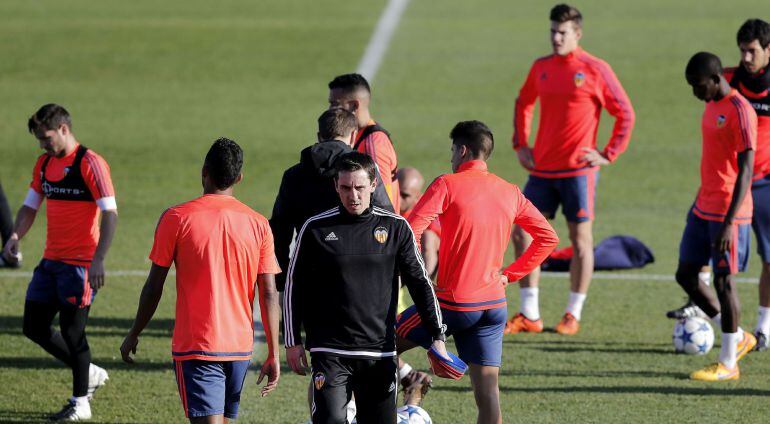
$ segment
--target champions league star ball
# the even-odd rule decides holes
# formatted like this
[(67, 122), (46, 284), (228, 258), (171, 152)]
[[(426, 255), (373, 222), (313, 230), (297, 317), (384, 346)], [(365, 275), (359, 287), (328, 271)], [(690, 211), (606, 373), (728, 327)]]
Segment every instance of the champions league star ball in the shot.
[(407, 405), (400, 407), (397, 411), (397, 424), (432, 424), (432, 420), (426, 411), (422, 407), (411, 405)]
[(694, 317), (678, 320), (674, 328), (672, 339), (676, 353), (684, 353), (694, 355), (704, 355), (710, 351), (714, 343), (714, 332), (709, 322), (702, 318)]

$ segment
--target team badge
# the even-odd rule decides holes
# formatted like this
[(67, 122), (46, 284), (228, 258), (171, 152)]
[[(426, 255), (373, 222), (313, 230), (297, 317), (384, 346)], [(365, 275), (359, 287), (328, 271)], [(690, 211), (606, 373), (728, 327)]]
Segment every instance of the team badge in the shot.
[(726, 121), (726, 116), (724, 115), (719, 115), (717, 118), (717, 127), (719, 128), (723, 127)]
[(386, 228), (382, 227), (377, 227), (374, 231), (374, 238), (381, 244), (383, 244), (387, 241), (388, 237), (388, 232)]
[(65, 176), (70, 172), (70, 168), (72, 167), (65, 167), (64, 170), (64, 174)]
[(574, 82), (577, 87), (580, 87), (585, 81), (585, 77), (584, 73), (580, 72), (577, 72), (574, 77)]
[(314, 385), (316, 389), (317, 390), (321, 390), (325, 383), (325, 377), (323, 373), (319, 372), (314, 377)]

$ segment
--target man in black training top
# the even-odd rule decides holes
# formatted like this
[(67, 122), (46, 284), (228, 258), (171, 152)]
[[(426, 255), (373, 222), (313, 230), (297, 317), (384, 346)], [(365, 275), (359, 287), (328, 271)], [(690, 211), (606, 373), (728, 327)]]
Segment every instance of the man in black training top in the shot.
[[(399, 278), (409, 290), (426, 328), (432, 335), (434, 348), (446, 357), (444, 326), (431, 283), (425, 272), (414, 236), (405, 219), (395, 214), (370, 205), (370, 198), (375, 189), (375, 164), (368, 155), (355, 152), (344, 155), (337, 162), (336, 188), (341, 205), (308, 219), (299, 233), (294, 254), (288, 268), (284, 305), (285, 338), (288, 364), (297, 374), (304, 375), (307, 364), (304, 349), (310, 350), (313, 388), (312, 423), (346, 423), (346, 405), (353, 394), (357, 403), (357, 421), (362, 424), (377, 423), (396, 423), (396, 371), (395, 324)], [(300, 333), (304, 327), (306, 339), (304, 345)]]
[[(339, 202), (334, 183), (335, 163), (340, 156), (353, 151), (352, 147), (358, 123), (354, 114), (341, 108), (332, 108), (324, 112), (318, 119), (318, 143), (302, 150), (299, 163), (287, 169), (284, 173), (270, 220), (271, 229), (274, 235), (275, 251), (279, 265), (283, 271), (288, 269), (291, 242), (295, 231), (298, 233), (305, 221), (312, 216), (336, 206)], [(392, 212), (393, 207), (382, 185), (379, 183), (372, 197), (373, 205)], [(283, 291), (286, 273), (276, 275), (276, 286), (279, 291)]]

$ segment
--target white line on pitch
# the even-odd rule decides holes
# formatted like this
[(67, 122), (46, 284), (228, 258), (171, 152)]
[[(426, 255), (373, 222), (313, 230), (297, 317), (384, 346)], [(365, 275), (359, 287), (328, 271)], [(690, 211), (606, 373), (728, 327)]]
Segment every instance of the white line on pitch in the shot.
[(410, 0), (389, 0), (387, 5), (380, 18), (358, 66), (357, 72), (361, 74), (371, 82), (374, 78), (378, 70), (402, 15)]
[[(629, 281), (641, 281), (645, 282), (654, 281), (662, 281), (674, 283), (674, 277), (673, 273), (669, 275), (658, 274), (623, 273), (597, 272), (592, 277), (596, 280)], [(149, 270), (119, 270), (111, 271), (107, 269), (107, 277), (114, 276), (132, 276), (143, 277), (147, 276)], [(31, 278), (32, 271), (0, 271), (0, 281), (4, 278)], [(542, 276), (552, 278), (568, 278), (569, 274), (565, 272), (543, 272)], [(733, 280), (739, 283), (758, 284), (757, 278), (742, 277), (738, 277)], [(169, 274), (174, 275), (175, 271), (172, 269)]]

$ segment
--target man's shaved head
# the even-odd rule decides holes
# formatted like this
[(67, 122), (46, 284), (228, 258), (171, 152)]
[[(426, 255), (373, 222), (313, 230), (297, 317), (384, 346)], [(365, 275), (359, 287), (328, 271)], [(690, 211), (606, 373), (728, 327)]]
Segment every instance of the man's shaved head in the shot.
[(729, 91), (729, 86), (725, 86), (726, 82), (722, 76), (723, 70), (720, 59), (714, 54), (706, 52), (698, 52), (689, 61), (686, 67), (685, 76), (688, 83), (691, 86), (694, 96), (703, 101), (708, 102), (718, 100), (727, 93), (721, 93), (725, 90)]
[(399, 184), (400, 194), (401, 198), (400, 209), (401, 214), (413, 208), (413, 207), (420, 198), (425, 182), (423, 177), (417, 169), (410, 167), (407, 167), (398, 169), (397, 176)]

